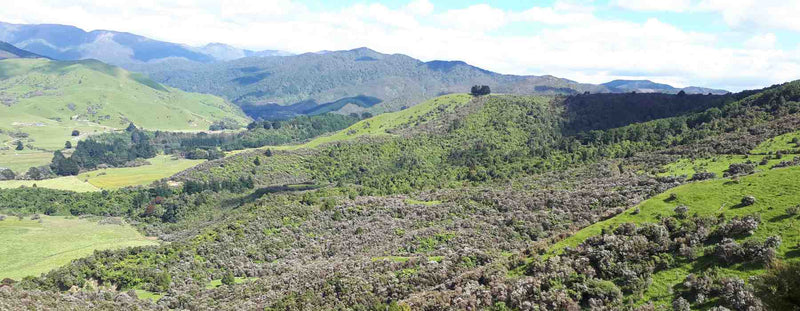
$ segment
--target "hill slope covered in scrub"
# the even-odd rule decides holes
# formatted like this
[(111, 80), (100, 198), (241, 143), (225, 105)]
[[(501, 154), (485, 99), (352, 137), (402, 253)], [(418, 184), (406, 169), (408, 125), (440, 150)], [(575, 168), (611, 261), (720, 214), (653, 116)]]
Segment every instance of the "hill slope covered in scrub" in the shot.
[[(291, 148), (253, 150), (205, 163), (148, 187), (82, 194), (43, 189), (0, 190), (0, 211), (29, 217), (33, 213), (122, 216), (143, 232), (167, 242), (157, 246), (98, 252), (39, 276), (28, 277), (0, 291), (0, 302), (13, 309), (20, 303), (88, 308), (89, 304), (119, 308), (170, 309), (200, 309), (211, 306), (222, 309), (302, 310), (313, 309), (391, 310), (418, 309), (571, 310), (587, 309), (646, 310), (680, 307), (700, 309), (763, 310), (785, 302), (780, 292), (770, 290), (768, 278), (791, 270), (797, 253), (795, 196), (799, 161), (788, 153), (768, 153), (800, 126), (800, 81), (759, 90), (723, 96), (628, 94), (591, 94), (568, 97), (503, 95), (482, 96), (448, 95), (399, 112), (362, 120), (320, 142)], [(630, 109), (636, 101), (648, 103), (639, 109)], [(729, 166), (722, 172), (716, 169), (718, 161)], [(766, 164), (745, 162), (755, 156)], [(669, 173), (693, 171), (692, 177)]]

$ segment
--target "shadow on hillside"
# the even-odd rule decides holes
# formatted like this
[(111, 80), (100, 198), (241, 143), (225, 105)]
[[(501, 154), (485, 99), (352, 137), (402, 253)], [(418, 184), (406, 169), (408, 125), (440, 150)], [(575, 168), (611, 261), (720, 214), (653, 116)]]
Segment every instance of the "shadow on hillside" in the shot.
[(268, 194), (288, 192), (297, 192), (317, 189), (321, 187), (319, 185), (308, 183), (302, 184), (294, 184), (278, 186), (273, 186), (256, 189), (255, 191), (245, 196), (229, 199), (222, 202), (222, 205), (228, 207), (233, 207), (240, 206), (247, 203), (251, 203)]
[(785, 253), (785, 259), (794, 258), (800, 257), (800, 248), (795, 247), (794, 249)]
[(787, 219), (792, 218), (792, 216), (787, 214), (782, 214), (784, 215), (779, 215), (771, 218), (771, 219), (768, 220), (771, 222), (779, 222)]

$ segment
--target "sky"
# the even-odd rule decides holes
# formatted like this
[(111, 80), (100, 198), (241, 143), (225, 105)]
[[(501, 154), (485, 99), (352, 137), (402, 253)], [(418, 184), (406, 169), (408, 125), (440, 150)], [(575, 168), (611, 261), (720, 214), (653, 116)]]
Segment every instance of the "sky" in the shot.
[(25, 0), (4, 2), (0, 21), (15, 23), (52, 23), (73, 25), (86, 30), (103, 29), (130, 32), (155, 39), (197, 46), (212, 42), (218, 42), (255, 50), (278, 49), (296, 53), (368, 47), (383, 53), (401, 53), (423, 60), (462, 60), (479, 67), (501, 73), (525, 75), (551, 75), (588, 83), (601, 83), (616, 79), (648, 79), (677, 86), (706, 86), (734, 91), (759, 88), (800, 78), (800, 0), (506, 0), (484, 1), (462, 0), (394, 0), (372, 1), (350, 0), (168, 0)]

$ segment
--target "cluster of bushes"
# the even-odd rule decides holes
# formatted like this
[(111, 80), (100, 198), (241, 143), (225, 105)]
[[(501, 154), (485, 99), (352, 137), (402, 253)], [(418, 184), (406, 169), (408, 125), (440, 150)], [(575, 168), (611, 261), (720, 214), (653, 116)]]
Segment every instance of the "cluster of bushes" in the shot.
[(50, 165), (51, 172), (61, 176), (76, 175), (82, 170), (91, 170), (103, 166), (117, 167), (138, 159), (153, 158), (156, 154), (156, 150), (152, 144), (150, 135), (130, 124), (124, 133), (107, 134), (97, 137), (93, 137), (79, 142), (72, 155), (67, 159), (60, 151), (56, 151)]
[[(170, 273), (168, 294), (159, 304), (171, 308), (194, 308), (216, 301), (215, 295), (193, 294), (211, 280), (233, 275), (237, 277), (261, 277), (257, 282), (235, 285), (250, 288), (244, 292), (225, 287), (219, 289), (228, 299), (223, 304), (232, 308), (294, 308), (317, 309), (360, 306), (385, 308), (426, 288), (432, 288), (476, 268), (487, 267), (505, 260), (499, 253), (528, 248), (542, 240), (564, 233), (574, 226), (582, 226), (619, 212), (622, 208), (675, 185), (674, 181), (640, 177), (630, 174), (610, 178), (604, 166), (581, 169), (580, 175), (589, 177), (577, 185), (569, 181), (571, 191), (537, 190), (526, 191), (473, 189), (447, 190), (420, 194), (423, 202), (446, 202), (432, 205), (407, 200), (405, 196), (383, 197), (360, 196), (352, 187), (337, 187), (305, 192), (308, 188), (287, 187), (277, 192), (215, 192), (205, 184), (186, 183), (183, 190), (160, 198), (151, 194), (139, 201), (146, 211), (153, 205), (153, 216), (139, 215), (133, 219), (170, 222), (170, 206), (177, 206), (176, 232), (161, 236), (172, 242), (156, 247), (100, 252), (41, 277), (24, 279), (18, 287), (52, 290), (84, 286), (93, 279), (103, 286), (115, 284), (121, 289), (138, 288), (164, 292), (165, 272)], [(576, 172), (564, 172), (541, 182), (552, 186), (564, 182), (565, 176), (574, 176)], [(608, 283), (589, 280), (599, 288), (606, 288)], [(226, 217), (216, 217), (218, 210), (228, 208)]]

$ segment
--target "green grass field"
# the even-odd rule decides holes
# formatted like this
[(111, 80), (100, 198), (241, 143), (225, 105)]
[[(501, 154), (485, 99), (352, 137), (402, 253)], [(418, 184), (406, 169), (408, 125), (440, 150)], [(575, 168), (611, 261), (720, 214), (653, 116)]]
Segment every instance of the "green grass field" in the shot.
[(34, 181), (28, 180), (22, 180), (0, 181), (0, 189), (17, 188), (23, 186), (32, 187), (35, 183), (36, 187), (83, 192), (117, 189), (132, 186), (147, 185), (158, 180), (169, 177), (179, 172), (195, 166), (206, 160), (175, 159), (167, 155), (160, 155), (147, 160), (151, 165), (127, 168), (112, 168), (92, 171), (73, 176), (62, 177), (51, 179)]
[[(759, 164), (762, 159), (768, 156), (760, 155), (720, 155), (712, 158), (702, 158), (693, 160), (689, 159), (682, 159), (664, 166), (664, 172), (659, 174), (659, 176), (679, 176), (684, 175), (690, 178), (696, 173), (701, 172), (709, 172), (716, 173), (718, 177), (722, 177), (725, 171), (731, 164), (738, 163), (743, 163), (749, 161)], [(788, 156), (783, 159), (772, 159), (771, 157), (766, 165), (757, 165), (757, 170), (766, 170), (782, 161), (791, 160)]]
[(53, 157), (53, 152), (48, 152), (34, 151), (28, 150), (18, 151), (11, 149), (13, 150), (6, 150), (0, 151), (0, 167), (8, 168), (15, 172), (18, 175), (24, 174), (30, 167), (34, 167), (46, 165), (50, 163)]
[(8, 217), (0, 223), (0, 269), (0, 278), (7, 278), (18, 279), (31, 275), (37, 275), (66, 264), (72, 260), (90, 255), (94, 250), (109, 249), (137, 246), (154, 245), (158, 242), (145, 237), (129, 225), (98, 224), (97, 219), (83, 219), (59, 217), (42, 216), (41, 222), (37, 220), (30, 220), (30, 216), (20, 221), (17, 217)]
[(29, 137), (20, 139), (26, 144), (52, 151), (62, 148), (67, 140), (77, 141), (71, 134), (72, 130), (78, 129), (83, 136), (124, 128), (132, 121), (144, 129), (163, 130), (207, 130), (212, 122), (226, 118), (236, 120), (243, 124), (249, 120), (239, 108), (218, 97), (202, 94), (189, 93), (165, 87), (139, 75), (93, 60), (66, 62), (51, 61), (43, 59), (9, 59), (0, 61), (0, 87), (3, 91), (4, 105), (0, 105), (0, 130), (6, 134), (0, 135), (0, 140), (15, 140), (9, 133), (26, 133)]
[[(684, 205), (689, 207), (689, 214), (709, 215), (714, 216), (723, 213), (729, 218), (757, 213), (761, 215), (762, 223), (753, 236), (761, 239), (774, 235), (780, 235), (784, 241), (779, 249), (779, 258), (795, 260), (800, 254), (792, 249), (800, 243), (800, 218), (787, 216), (786, 209), (800, 204), (800, 166), (766, 171), (740, 178), (738, 182), (733, 182), (729, 179), (721, 179), (692, 183), (680, 186), (647, 200), (639, 205), (640, 213), (636, 215), (632, 214), (633, 209), (610, 219), (596, 223), (553, 245), (548, 254), (560, 253), (567, 246), (574, 247), (589, 237), (599, 235), (604, 228), (614, 228), (624, 223), (649, 223), (657, 222), (658, 215), (665, 216), (673, 215), (675, 206)], [(709, 267), (709, 262), (700, 260), (662, 271), (654, 275), (652, 285), (640, 302), (653, 301), (667, 306), (671, 301), (670, 289), (685, 279), (686, 275), (694, 271), (701, 271)], [(717, 268), (724, 275), (736, 275), (743, 279), (762, 273), (762, 269), (745, 269), (738, 265), (727, 267)], [(744, 207), (736, 207), (744, 195), (754, 195), (758, 200), (755, 205)], [(677, 199), (673, 201), (665, 200), (673, 194), (677, 195)]]
[(791, 141), (796, 140), (800, 140), (800, 131), (798, 131), (774, 137), (763, 142), (750, 152), (753, 154), (766, 154), (779, 152), (784, 152), (789, 151), (789, 153), (796, 154), (800, 153), (800, 145)]
[(81, 192), (87, 192), (98, 191), (102, 190), (87, 182), (81, 180), (74, 176), (67, 176), (52, 179), (42, 180), (34, 181), (36, 180), (20, 180), (0, 181), (0, 189), (10, 189), (22, 187), (32, 187), (36, 184), (36, 187)]
[(204, 162), (206, 160), (173, 159), (170, 155), (161, 155), (154, 158), (146, 160), (152, 164), (150, 165), (128, 168), (113, 168), (93, 171), (81, 174), (77, 176), (77, 180), (81, 182), (86, 181), (90, 184), (100, 189), (117, 189), (129, 186), (147, 185), (153, 182), (170, 176)]

